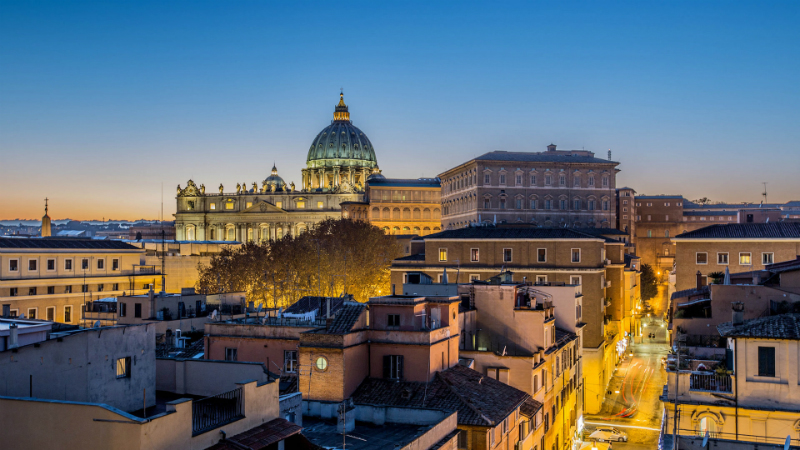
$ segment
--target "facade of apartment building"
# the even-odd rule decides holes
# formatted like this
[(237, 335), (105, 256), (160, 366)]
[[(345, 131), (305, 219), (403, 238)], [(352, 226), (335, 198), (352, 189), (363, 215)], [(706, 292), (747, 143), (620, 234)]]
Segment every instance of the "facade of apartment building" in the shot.
[(581, 285), (558, 286), (553, 284), (529, 285), (509, 282), (503, 284), (503, 278), (510, 278), (510, 274), (506, 273), (487, 283), (476, 282), (459, 286), (460, 295), (469, 302), (469, 307), (476, 312), (476, 333), (462, 334), (461, 358), (474, 361), (473, 367), (476, 371), (528, 393), (543, 406), (541, 417), (537, 416), (532, 425), (536, 432), (533, 439), (538, 448), (570, 448), (579, 441), (578, 422), (583, 413), (583, 386), (581, 334), (586, 324), (581, 321)]
[(628, 243), (635, 244), (636, 233), (635, 196), (636, 191), (628, 187), (616, 188), (616, 228), (628, 234)]
[(698, 271), (702, 279), (701, 284), (707, 284), (709, 274), (725, 272), (726, 268), (732, 273), (759, 271), (772, 264), (796, 259), (800, 252), (800, 223), (793, 222), (714, 225), (680, 234), (672, 239), (676, 247), (676, 259), (677, 291), (697, 287)]
[(487, 153), (450, 169), (439, 176), (442, 186), (442, 225), (444, 229), (456, 229), (479, 223), (525, 223), (543, 226), (616, 227), (615, 215), (617, 162), (596, 158), (593, 152), (582, 150), (558, 150), (551, 143), (544, 152), (517, 152), (495, 151)]
[(35, 239), (0, 238), (0, 305), (8, 305), (12, 315), (76, 324), (81, 320), (81, 312), (85, 302), (126, 293), (146, 292), (152, 288), (158, 289), (162, 282), (160, 267), (144, 265), (144, 250), (119, 241), (45, 238)]
[(558, 283), (582, 286), (582, 317), (587, 326), (583, 329), (582, 340), (584, 363), (584, 373), (588, 374), (585, 382), (586, 402), (584, 409), (590, 413), (599, 412), (613, 370), (624, 349), (626, 337), (630, 328), (626, 329), (623, 320), (630, 320), (630, 311), (623, 300), (625, 281), (625, 244), (609, 237), (571, 229), (557, 229), (526, 227), (484, 226), (446, 231), (412, 241), (412, 255), (394, 260), (391, 269), (391, 283), (399, 286), (422, 273), (436, 282), (442, 282), (446, 274), (448, 281), (457, 283), (488, 279), (505, 270), (513, 272), (511, 281), (537, 284)]
[[(742, 313), (733, 309), (733, 321), (724, 323), (717, 327), (720, 337), (724, 340), (727, 356), (723, 362), (706, 361), (703, 367), (682, 367), (668, 371), (667, 389), (663, 398), (666, 416), (664, 434), (677, 434), (679, 442), (690, 437), (703, 437), (708, 433), (712, 446), (723, 446), (728, 442), (749, 443), (752, 449), (767, 444), (783, 445), (788, 435), (792, 446), (800, 444), (797, 433), (800, 416), (800, 382), (797, 368), (800, 351), (800, 336), (797, 332), (800, 322), (799, 314), (784, 314), (744, 320)], [(678, 418), (675, 422), (675, 403), (677, 399)]]

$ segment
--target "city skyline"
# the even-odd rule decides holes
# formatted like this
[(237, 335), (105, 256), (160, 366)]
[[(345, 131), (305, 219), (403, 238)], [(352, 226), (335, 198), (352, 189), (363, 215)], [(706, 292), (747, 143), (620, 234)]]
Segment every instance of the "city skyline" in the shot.
[(391, 178), (432, 177), (491, 150), (542, 151), (552, 142), (560, 149), (585, 149), (621, 162), (617, 182), (645, 194), (673, 194), (731, 202), (758, 202), (766, 180), (771, 204), (800, 199), (800, 184), (791, 167), (800, 167), (798, 116), (796, 75), (800, 60), (797, 4), (736, 3), (695, 5), (687, 15), (684, 3), (606, 6), (590, 3), (547, 5), (505, 4), (486, 9), (471, 3), (457, 10), (445, 4), (383, 5), (356, 3), (340, 7), (317, 4), (296, 5), (196, 3), (191, 10), (169, 4), (39, 3), (0, 4), (0, 65), (0, 97), (7, 106), (0, 110), (0, 188), (7, 192), (1, 220), (40, 218), (45, 196), (51, 199), (50, 215), (56, 219), (155, 219), (160, 215), (163, 183), (164, 217), (169, 220), (175, 209), (175, 186), (190, 179), (214, 188), (222, 182), (230, 192), (236, 183), (262, 182), (274, 162), (285, 181), (298, 183), (309, 145), (320, 128), (328, 123), (342, 86), (354, 124), (370, 136), (383, 174)]

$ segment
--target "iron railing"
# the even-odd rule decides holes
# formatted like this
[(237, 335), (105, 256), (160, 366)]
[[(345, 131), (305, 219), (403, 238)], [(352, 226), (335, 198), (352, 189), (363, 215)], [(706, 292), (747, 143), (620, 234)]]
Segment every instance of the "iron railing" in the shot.
[(240, 419), (244, 417), (243, 400), (242, 388), (237, 388), (230, 391), (193, 401), (192, 406), (192, 416), (193, 436), (198, 435), (226, 424)]
[(721, 392), (728, 393), (732, 393), (732, 386), (731, 377), (727, 375), (706, 374), (692, 373), (690, 376), (690, 390), (695, 391)]

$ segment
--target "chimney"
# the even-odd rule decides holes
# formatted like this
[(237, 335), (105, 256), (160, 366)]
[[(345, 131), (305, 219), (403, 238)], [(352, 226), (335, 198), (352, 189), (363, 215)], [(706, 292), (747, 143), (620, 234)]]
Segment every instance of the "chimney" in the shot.
[(394, 296), (395, 294), (395, 284), (392, 284), (391, 289), (391, 295)]
[(151, 288), (148, 293), (149, 300), (150, 306), (150, 317), (155, 317), (156, 312), (154, 311), (156, 310), (155, 305), (155, 294), (153, 289)]
[(326, 310), (327, 308), (326, 314), (326, 318), (330, 318), (331, 317), (330, 306), (330, 301), (331, 301), (330, 297), (327, 297), (326, 302)]
[(10, 333), (7, 347), (10, 349), (19, 347), (18, 338), (18, 325), (14, 322), (9, 328)]
[(743, 324), (744, 320), (744, 302), (732, 302), (732, 325), (739, 325)]
[(702, 287), (702, 275), (700, 271), (698, 270), (696, 274), (696, 288), (699, 289)]

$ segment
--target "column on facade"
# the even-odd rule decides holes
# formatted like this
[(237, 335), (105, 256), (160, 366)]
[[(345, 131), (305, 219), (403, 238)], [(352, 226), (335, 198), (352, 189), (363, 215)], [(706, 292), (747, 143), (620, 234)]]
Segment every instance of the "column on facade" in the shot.
[(340, 183), (340, 168), (339, 166), (335, 166), (333, 170), (333, 185), (334, 187), (339, 185)]

